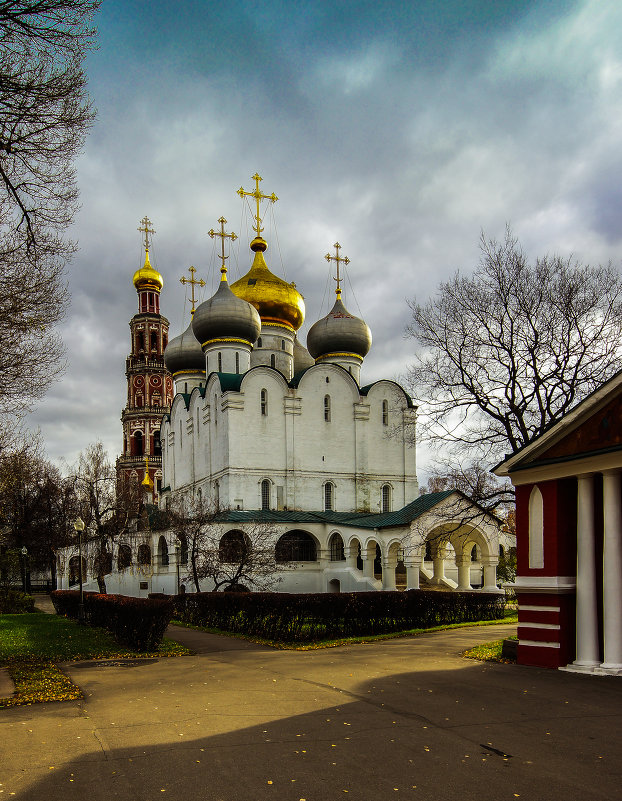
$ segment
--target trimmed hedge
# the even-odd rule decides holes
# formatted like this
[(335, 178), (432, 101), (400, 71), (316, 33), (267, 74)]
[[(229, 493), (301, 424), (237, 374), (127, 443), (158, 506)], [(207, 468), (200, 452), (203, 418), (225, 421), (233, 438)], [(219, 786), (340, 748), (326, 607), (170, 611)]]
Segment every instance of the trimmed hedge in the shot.
[(10, 614), (34, 612), (35, 601), (33, 596), (18, 590), (7, 588), (0, 590), (0, 614)]
[[(84, 621), (87, 625), (106, 628), (118, 642), (138, 651), (156, 651), (172, 616), (173, 606), (171, 600), (138, 598), (116, 595), (84, 592)], [(79, 591), (57, 590), (50, 594), (57, 613), (77, 620), (79, 615)]]
[(269, 593), (221, 593), (215, 592), (178, 595), (173, 598), (175, 618), (189, 624), (248, 634), (282, 642), (300, 642), (356, 636), (364, 636), (448, 624), (502, 618), (504, 606), (504, 596), (499, 594), (413, 590), (405, 592), (375, 592), (303, 594)]

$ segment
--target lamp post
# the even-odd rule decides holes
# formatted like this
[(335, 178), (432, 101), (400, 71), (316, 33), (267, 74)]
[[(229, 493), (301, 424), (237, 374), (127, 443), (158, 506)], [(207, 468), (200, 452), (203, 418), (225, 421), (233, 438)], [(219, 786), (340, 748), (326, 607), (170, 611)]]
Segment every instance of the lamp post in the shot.
[(20, 553), (21, 554), (22, 582), (23, 592), (26, 593), (28, 592), (27, 577), (27, 563), (28, 551), (26, 546), (22, 546)]
[(73, 525), (78, 537), (79, 557), (79, 596), (78, 619), (80, 623), (84, 622), (83, 584), (82, 555), (82, 536), (85, 526), (84, 522), (78, 515)]
[(179, 542), (175, 543), (176, 561), (176, 573), (177, 577), (176, 594), (179, 594), (180, 586), (180, 561), (181, 547)]

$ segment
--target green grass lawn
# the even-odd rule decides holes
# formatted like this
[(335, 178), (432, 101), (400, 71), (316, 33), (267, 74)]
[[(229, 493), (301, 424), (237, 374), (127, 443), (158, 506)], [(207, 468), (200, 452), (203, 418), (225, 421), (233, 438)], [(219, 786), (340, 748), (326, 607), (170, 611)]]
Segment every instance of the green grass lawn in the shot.
[(63, 617), (41, 613), (0, 615), (0, 666), (7, 668), (16, 686), (16, 693), (12, 698), (0, 699), (0, 708), (10, 706), (47, 701), (68, 700), (82, 697), (80, 691), (54, 663), (86, 659), (111, 658), (162, 657), (183, 655), (190, 653), (184, 646), (165, 638), (157, 652), (151, 653), (133, 651), (120, 645), (103, 629), (80, 625), (73, 621)]
[[(496, 640), (476, 646), (462, 653), (464, 657), (483, 661), (489, 661), (513, 664), (517, 660), (504, 658), (502, 655), (503, 640)], [(509, 637), (506, 639), (516, 639), (516, 637)]]

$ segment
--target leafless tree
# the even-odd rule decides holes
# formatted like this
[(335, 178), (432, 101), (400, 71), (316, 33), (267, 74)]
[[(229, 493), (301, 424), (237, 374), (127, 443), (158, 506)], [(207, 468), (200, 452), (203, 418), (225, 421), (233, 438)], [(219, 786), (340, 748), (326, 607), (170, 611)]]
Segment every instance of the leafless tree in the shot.
[(275, 561), (275, 548), (277, 537), (276, 529), (269, 524), (253, 521), (223, 525), (227, 520), (227, 511), (217, 507), (197, 494), (191, 498), (179, 495), (170, 506), (169, 517), (172, 529), (188, 553), (188, 577), (199, 593), (202, 581), (206, 581), (216, 591), (223, 589), (241, 589), (261, 591), (273, 589), (282, 579), (282, 573), (291, 566)]
[(492, 460), (520, 449), (564, 416), (576, 403), (619, 370), (622, 347), (622, 283), (619, 272), (611, 266), (589, 267), (558, 256), (544, 256), (532, 266), (508, 227), (503, 243), (481, 237), (481, 260), (473, 276), (457, 275), (440, 285), (438, 293), (424, 304), (411, 302), (412, 322), (408, 331), (422, 349), (409, 375), (411, 389), (420, 402), (422, 434), (445, 446), (454, 446), (459, 453)]
[(122, 537), (129, 537), (133, 530), (137, 507), (135, 494), (139, 492), (138, 485), (124, 485), (117, 490), (117, 477), (115, 468), (101, 442), (97, 442), (88, 446), (79, 456), (78, 463), (71, 476), (77, 500), (77, 507), (86, 527), (84, 536), (92, 543), (89, 552), (93, 559), (92, 569), (96, 576), (100, 592), (106, 593), (105, 575), (112, 571), (114, 545)]

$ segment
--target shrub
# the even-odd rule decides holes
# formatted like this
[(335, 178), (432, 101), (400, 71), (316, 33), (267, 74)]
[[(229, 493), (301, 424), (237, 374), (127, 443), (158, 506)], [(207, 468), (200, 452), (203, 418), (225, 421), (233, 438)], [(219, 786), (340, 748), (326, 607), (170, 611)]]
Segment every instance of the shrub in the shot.
[(206, 593), (179, 595), (174, 597), (174, 616), (186, 623), (268, 638), (277, 641), (310, 641), (319, 639), (369, 635), (455, 623), (500, 618), (503, 614), (504, 599), (502, 595), (483, 593), (470, 593), (412, 590), (407, 592), (327, 593), (313, 594), (259, 593)]
[[(156, 651), (172, 616), (173, 605), (170, 600), (137, 598), (117, 595), (109, 595), (87, 592), (84, 596), (84, 622), (91, 626), (103, 627), (110, 631), (118, 642), (140, 651)], [(75, 619), (79, 617), (79, 591), (65, 591), (51, 592), (52, 600), (57, 613)]]
[(34, 597), (18, 590), (8, 588), (0, 589), (0, 614), (10, 614), (34, 612)]

